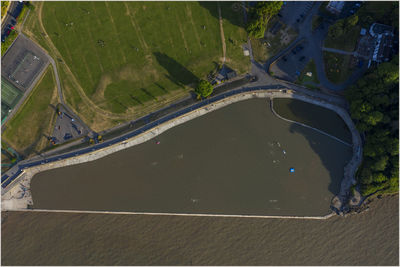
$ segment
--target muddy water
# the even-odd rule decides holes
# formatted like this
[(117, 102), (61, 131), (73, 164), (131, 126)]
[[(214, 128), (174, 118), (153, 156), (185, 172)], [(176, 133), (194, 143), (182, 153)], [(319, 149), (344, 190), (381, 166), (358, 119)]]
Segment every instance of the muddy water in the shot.
[(336, 216), (325, 221), (307, 220), (278, 219), (218, 218), (131, 215), (69, 214), (57, 213), (9, 212), (3, 213), (1, 257), (3, 265), (227, 265), (399, 265), (399, 215), (398, 196), (385, 198), (372, 203), (368, 212), (343, 218)]
[[(343, 168), (351, 156), (351, 149), (331, 138), (310, 129), (292, 124), (275, 117), (270, 110), (267, 99), (252, 99), (231, 105), (178, 126), (147, 142), (92, 162), (52, 170), (40, 173), (33, 178), (31, 186), (35, 208), (54, 209), (100, 210), (162, 212), (273, 215), (327, 215), (332, 196), (338, 192), (343, 173)], [(295, 173), (290, 173), (288, 168), (295, 168)]]

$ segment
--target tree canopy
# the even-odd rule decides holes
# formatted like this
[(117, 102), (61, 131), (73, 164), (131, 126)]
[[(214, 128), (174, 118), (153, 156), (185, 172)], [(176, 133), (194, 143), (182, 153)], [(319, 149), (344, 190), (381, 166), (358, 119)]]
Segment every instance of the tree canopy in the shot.
[(205, 80), (201, 80), (198, 84), (198, 85), (195, 90), (196, 94), (197, 92), (198, 97), (203, 97), (203, 98), (207, 97), (212, 94), (213, 90), (213, 86), (207, 81)]
[(250, 36), (254, 38), (263, 38), (266, 28), (266, 26), (271, 18), (279, 12), (282, 6), (283, 2), (281, 1), (261, 1), (256, 4), (256, 6), (250, 9), (249, 16), (251, 18), (248, 24), (246, 29)]
[(399, 129), (399, 114), (398, 106), (399, 94), (398, 87), (399, 77), (398, 68), (399, 70), (398, 56), (395, 56), (392, 61), (383, 63), (368, 73), (355, 84), (346, 91), (346, 97), (350, 104), (350, 112), (358, 130), (365, 135), (365, 142), (363, 152), (363, 163), (359, 170), (357, 177), (358, 181), (361, 185), (363, 195), (367, 195), (378, 191), (385, 192), (398, 192), (399, 180), (398, 162), (399, 152), (399, 141), (398, 137)]

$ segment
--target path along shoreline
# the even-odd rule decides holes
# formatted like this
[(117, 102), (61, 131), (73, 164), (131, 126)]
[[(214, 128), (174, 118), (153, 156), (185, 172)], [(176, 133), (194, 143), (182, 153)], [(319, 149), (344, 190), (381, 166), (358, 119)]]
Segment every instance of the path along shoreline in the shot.
[[(338, 113), (348, 126), (352, 133), (353, 141), (353, 157), (349, 164), (345, 167), (344, 178), (342, 181), (340, 192), (334, 199), (333, 206), (339, 210), (342, 210), (343, 203), (347, 203), (348, 194), (351, 186), (355, 181), (352, 175), (354, 166), (358, 167), (357, 162), (357, 156), (354, 152), (362, 148), (355, 146), (362, 143), (357, 141), (359, 137), (358, 132), (354, 132), (355, 127), (348, 113), (342, 108), (317, 98), (304, 95), (288, 89), (282, 90), (262, 90), (238, 91), (235, 94), (224, 97), (220, 100), (208, 104), (196, 109), (190, 111), (156, 126), (144, 132), (118, 143), (84, 154), (59, 160), (30, 167), (22, 170), (21, 174), (8, 186), (7, 190), (2, 189), (2, 210), (26, 210), (33, 206), (33, 202), (30, 190), (30, 181), (35, 174), (46, 170), (87, 162), (95, 160), (116, 152), (147, 141), (167, 130), (178, 125), (207, 113), (221, 108), (233, 103), (253, 98), (292, 98), (325, 107)], [(241, 216), (239, 215), (226, 215), (229, 216)], [(277, 216), (266, 216), (270, 218)], [(211, 215), (202, 215), (205, 216), (213, 216)]]

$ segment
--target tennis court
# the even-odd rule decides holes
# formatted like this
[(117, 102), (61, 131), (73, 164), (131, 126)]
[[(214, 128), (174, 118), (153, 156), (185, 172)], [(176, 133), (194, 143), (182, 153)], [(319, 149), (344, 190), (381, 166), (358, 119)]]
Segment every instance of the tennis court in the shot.
[(2, 77), (1, 80), (1, 117), (2, 123), (7, 116), (9, 112), (9, 110), (13, 109), (23, 95), (21, 91), (19, 90), (6, 80)]

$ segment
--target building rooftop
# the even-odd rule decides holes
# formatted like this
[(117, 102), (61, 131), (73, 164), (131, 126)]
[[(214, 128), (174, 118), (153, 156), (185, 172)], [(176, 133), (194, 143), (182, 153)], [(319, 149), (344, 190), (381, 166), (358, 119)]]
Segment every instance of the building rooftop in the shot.
[(373, 23), (370, 28), (369, 32), (371, 36), (376, 37), (380, 34), (388, 33), (392, 33), (393, 32), (393, 28), (390, 26), (382, 24), (377, 23)]
[(340, 13), (342, 10), (344, 6), (345, 2), (346, 1), (329, 1), (328, 5), (327, 5), (326, 9), (333, 13)]

